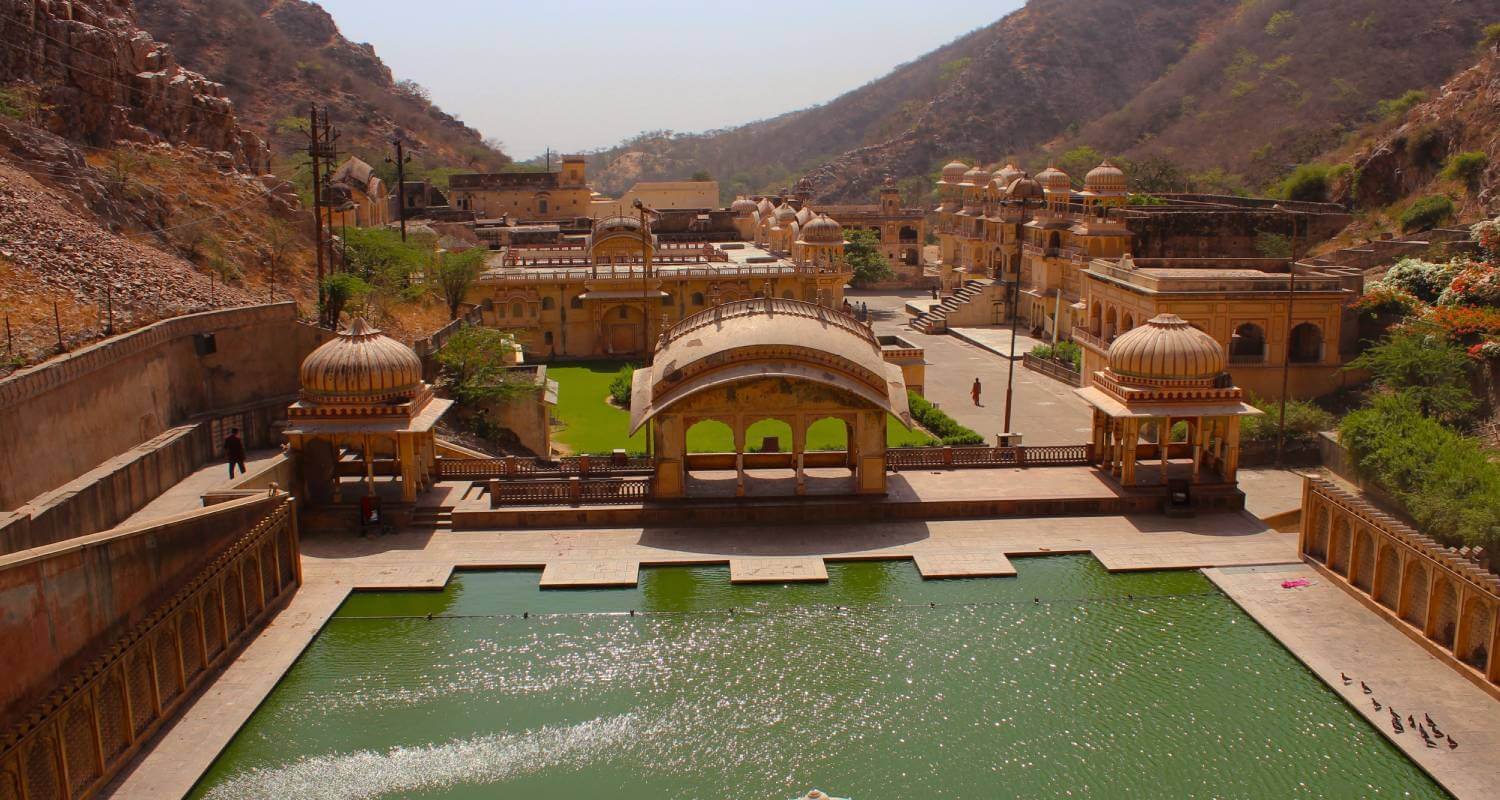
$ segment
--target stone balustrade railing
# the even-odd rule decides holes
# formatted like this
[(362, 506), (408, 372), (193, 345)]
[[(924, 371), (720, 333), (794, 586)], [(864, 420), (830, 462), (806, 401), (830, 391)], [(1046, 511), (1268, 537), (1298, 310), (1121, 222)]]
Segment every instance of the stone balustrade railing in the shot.
[(651, 478), (620, 478), (586, 479), (579, 476), (563, 479), (545, 479), (521, 481), (496, 479), (488, 482), (491, 507), (523, 505), (589, 505), (639, 503), (651, 498)]
[(183, 588), (0, 737), (0, 798), (87, 798), (107, 784), (147, 740), (181, 708), (207, 678), (232, 659), (301, 583), (294, 501), (287, 496)]

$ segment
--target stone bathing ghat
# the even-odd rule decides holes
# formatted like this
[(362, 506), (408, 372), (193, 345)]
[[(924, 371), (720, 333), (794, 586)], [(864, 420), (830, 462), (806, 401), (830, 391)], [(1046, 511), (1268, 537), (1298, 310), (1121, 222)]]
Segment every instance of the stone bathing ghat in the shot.
[[(1211, 357), (1176, 375), (1149, 360), (1127, 364), (1129, 336), (1195, 337), (1185, 325), (1158, 319), (1116, 339), (1120, 361), (1103, 372), (1091, 441), (1066, 448), (1067, 465), (1048, 464), (1041, 448), (936, 448), (885, 452), (859, 435), (859, 414), (898, 413), (900, 371), (881, 359), (879, 345), (819, 307), (767, 297), (734, 305), (676, 343), (712, 332), (733, 343), (735, 330), (784, 313), (837, 338), (838, 348), (767, 340), (760, 351), (702, 343), (710, 358), (675, 357), (665, 335), (663, 371), (648, 382), (664, 414), (752, 414), (739, 387), (774, 389), (776, 414), (851, 414), (857, 432), (846, 452), (732, 453), (698, 465), (681, 452), (683, 473), (735, 487), (722, 495), (684, 479), (681, 499), (652, 493), (675, 453), (671, 426), (652, 427), (653, 457), (590, 465), (477, 458), (431, 435), (442, 409), (398, 344), (356, 327), (321, 347), (289, 421), (299, 444), (251, 474), (202, 495), (214, 508), (9, 556), (0, 569), (11, 589), (36, 595), (53, 620), (90, 611), (64, 602), (97, 569), (163, 576), (129, 613), (96, 628), (101, 645), (69, 641), (46, 653), (78, 680), (38, 689), (37, 713), (5, 739), (0, 761), (36, 797), (47, 779), (115, 797), (173, 797), (189, 792), (226, 746), (228, 754), (201, 791), (229, 792), (254, 780), (372, 780), (370, 796), (559, 787), (635, 791), (648, 775), (686, 782), (672, 766), (696, 756), (784, 765), (793, 779), (770, 785), (763, 773), (741, 778), (788, 797), (815, 785), (861, 797), (925, 772), (959, 769), (974, 795), (1031, 767), (983, 758), (1023, 746), (1088, 792), (1101, 780), (1089, 769), (1246, 740), (1292, 754), (1285, 775), (1343, 753), (1347, 761), (1313, 776), (1322, 787), (1387, 786), (1435, 795), (1429, 776), (1460, 797), (1477, 796), (1494, 762), (1493, 700), (1455, 665), (1409, 666), (1421, 647), (1387, 625), (1365, 635), (1380, 647), (1325, 650), (1330, 639), (1300, 634), (1293, 623), (1317, 609), (1334, 629), (1357, 627), (1366, 612), (1325, 577), (1267, 601), (1255, 576), (1299, 574), (1297, 539), (1239, 511), (1234, 420), (1244, 408)], [(1465, 749), (1432, 753), (1383, 730), (1336, 678), (1341, 670), (1373, 683), (1383, 702), (1433, 715)], [(239, 764), (240, 743), (265, 737), (253, 709), (303, 685), (326, 700), (324, 717), (287, 720), (286, 750)], [(281, 515), (267, 537), (161, 537), (165, 530), (196, 530), (211, 512), (256, 528), (270, 507)], [(781, 719), (823, 719), (862, 702), (876, 716), (809, 741), (803, 729), (777, 730)], [(524, 588), (477, 617), (458, 614), (491, 578), (522, 579)], [(350, 535), (367, 498), (377, 498), (394, 532), (370, 539)], [(1242, 784), (1249, 767), (1223, 762), (1207, 773), (1205, 792), (1265, 789)], [(439, 606), (408, 614), (393, 600), (349, 592), (419, 588)], [(171, 700), (132, 737), (112, 723), (122, 709), (150, 709), (154, 695)], [(1050, 691), (1060, 674), (1110, 715), (1102, 722)], [(376, 631), (318, 673), (317, 655), (363, 624)], [(533, 504), (505, 501), (550, 480), (580, 493)], [(392, 647), (419, 660), (385, 673), (354, 666)], [(1482, 615), (1454, 636), (1463, 662), (1494, 620)], [(472, 713), (458, 729), (423, 728), (399, 717)], [(1113, 591), (1114, 580), (1194, 584), (1185, 591)], [(1026, 571), (1055, 559), (1073, 567), (1032, 589)], [(1182, 480), (1192, 518), (1157, 513)], [(410, 776), (484, 763), (439, 785), (413, 784)], [(537, 592), (537, 586), (622, 586), (615, 595)], [(629, 749), (659, 730), (691, 734), (646, 753)], [(726, 714), (710, 730), (689, 726), (682, 709)], [(633, 482), (648, 489), (641, 497), (610, 496), (603, 488)], [(1181, 419), (1190, 423), (1183, 441), (1151, 441)], [(757, 747), (787, 741), (822, 743), (762, 756)], [(770, 593), (704, 604), (698, 599), (715, 591)], [(916, 577), (1015, 576), (945, 585)], [(820, 671), (765, 654), (802, 653)], [(515, 514), (505, 529), (470, 514)], [(539, 741), (562, 760), (527, 760)], [(379, 718), (335, 717), (340, 708), (371, 710)], [(1259, 690), (1268, 708), (1235, 706)], [(44, 627), (12, 631), (41, 645)], [(78, 556), (110, 543), (103, 563)], [(1193, 603), (1206, 604), (1213, 624), (1194, 618)], [(312, 441), (326, 443), (326, 460), (307, 455)], [(1265, 633), (1285, 640), (1311, 675)], [(1423, 673), (1425, 692), (1398, 676)], [(886, 405), (861, 396), (883, 385)], [(216, 624), (238, 607), (235, 630)], [(1272, 696), (1259, 683), (1300, 689)], [(898, 722), (921, 732), (918, 749)], [(486, 672), (469, 658), (507, 666)], [(319, 709), (304, 696), (293, 710)]]

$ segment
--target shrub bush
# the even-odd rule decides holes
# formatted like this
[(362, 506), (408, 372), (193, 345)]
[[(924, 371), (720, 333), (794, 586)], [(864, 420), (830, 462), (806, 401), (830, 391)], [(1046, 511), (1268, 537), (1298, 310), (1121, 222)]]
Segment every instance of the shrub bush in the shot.
[(1283, 199), (1294, 201), (1326, 202), (1329, 195), (1332, 168), (1325, 164), (1306, 164), (1298, 167), (1279, 184), (1276, 194)]
[(1443, 178), (1463, 183), (1468, 188), (1472, 191), (1476, 188), (1488, 165), (1488, 156), (1482, 151), (1469, 151), (1455, 154), (1449, 157), (1442, 173)]
[(1413, 89), (1406, 92), (1396, 98), (1378, 101), (1376, 108), (1376, 113), (1380, 118), (1387, 119), (1404, 116), (1409, 110), (1427, 99), (1426, 93), (1420, 90)]
[(1413, 202), (1402, 214), (1400, 220), (1404, 232), (1411, 232), (1432, 229), (1449, 220), (1455, 211), (1452, 200), (1444, 195), (1432, 195)]
[(1458, 262), (1453, 265), (1456, 271), (1447, 287), (1438, 298), (1438, 304), (1442, 306), (1484, 306), (1500, 308), (1500, 263), (1488, 262)]
[(1493, 23), (1483, 27), (1480, 43), (1480, 48), (1486, 50), (1500, 45), (1500, 23)]
[(1061, 363), (1075, 371), (1081, 371), (1083, 356), (1082, 346), (1070, 341), (1059, 341), (1055, 346), (1043, 344), (1034, 345), (1030, 352), (1033, 357), (1046, 359)]
[(951, 446), (966, 445), (977, 445), (986, 443), (983, 436), (957, 422), (920, 395), (908, 391), (909, 405), (913, 418), (929, 431), (938, 437), (942, 444)]
[(1411, 294), (1396, 287), (1375, 283), (1350, 307), (1357, 313), (1364, 316), (1375, 317), (1386, 315), (1412, 316), (1418, 313), (1424, 306), (1420, 300)]
[(1457, 270), (1457, 266), (1447, 263), (1434, 263), (1415, 258), (1406, 258), (1399, 261), (1389, 269), (1378, 285), (1396, 289), (1410, 295), (1427, 304), (1435, 303), (1449, 284)]
[(1369, 407), (1350, 414), (1340, 426), (1340, 440), (1350, 452), (1357, 471), (1392, 494), (1423, 531), (1450, 544), (1464, 543), (1483, 546), (1491, 553), (1500, 549), (1500, 463), (1475, 440), (1461, 435), (1422, 413), (1417, 401), (1403, 393), (1381, 396)]
[[(1320, 432), (1334, 429), (1337, 420), (1333, 415), (1314, 404), (1303, 400), (1288, 400), (1286, 408), (1286, 445), (1310, 445), (1316, 441), (1316, 437)], [(1279, 402), (1251, 394), (1250, 403), (1265, 413), (1260, 416), (1248, 416), (1241, 419), (1241, 435), (1244, 442), (1275, 443), (1277, 436), (1280, 417)]]
[(1446, 332), (1437, 324), (1425, 320), (1407, 324), (1395, 330), (1385, 340), (1369, 349), (1351, 362), (1347, 368), (1369, 370), (1376, 384), (1387, 392), (1402, 394), (1417, 404), (1422, 413), (1451, 422), (1460, 422), (1467, 419), (1477, 406), (1470, 384), (1471, 363), (1462, 349), (1449, 343)]
[(622, 368), (612, 381), (609, 387), (609, 393), (612, 400), (615, 404), (623, 408), (629, 408), (631, 399), (632, 383), (634, 368), (630, 366)]

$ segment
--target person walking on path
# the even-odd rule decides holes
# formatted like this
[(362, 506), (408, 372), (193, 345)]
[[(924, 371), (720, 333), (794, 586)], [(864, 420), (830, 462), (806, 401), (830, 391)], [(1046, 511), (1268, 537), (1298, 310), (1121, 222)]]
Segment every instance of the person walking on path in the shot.
[(981, 383), (978, 377), (976, 377), (971, 388), (971, 396), (975, 406), (980, 406), (981, 390)]
[(244, 444), (237, 428), (232, 428), (230, 434), (223, 440), (223, 448), (229, 468), (229, 478), (235, 477), (235, 469), (237, 465), (241, 475), (246, 473)]

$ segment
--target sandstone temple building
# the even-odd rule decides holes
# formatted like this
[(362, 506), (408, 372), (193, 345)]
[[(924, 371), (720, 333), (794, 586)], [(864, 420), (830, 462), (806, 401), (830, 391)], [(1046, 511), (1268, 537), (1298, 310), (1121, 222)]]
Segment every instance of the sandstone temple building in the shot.
[(1357, 328), (1350, 306), (1364, 290), (1361, 271), (1308, 260), (1263, 255), (1268, 242), (1305, 248), (1337, 231), (1349, 219), (1337, 205), (1171, 194), (1147, 204), (1131, 204), (1125, 171), (1106, 160), (1077, 181), (1053, 167), (1032, 176), (1010, 163), (992, 171), (954, 161), (942, 169), (936, 213), (942, 282), (962, 295), (960, 301), (919, 316), (913, 325), (931, 333), (951, 326), (1000, 324), (1016, 317), (1019, 327), (1044, 341), (1074, 341), (1085, 347), (1084, 381), (1089, 383), (1106, 362), (1113, 339), (1161, 313), (1176, 314), (1227, 348), (1238, 384), (1259, 397), (1280, 397), (1283, 365), (1290, 369), (1289, 392), (1296, 396), (1316, 396), (1339, 389), (1349, 379), (1341, 368), (1355, 348)]

